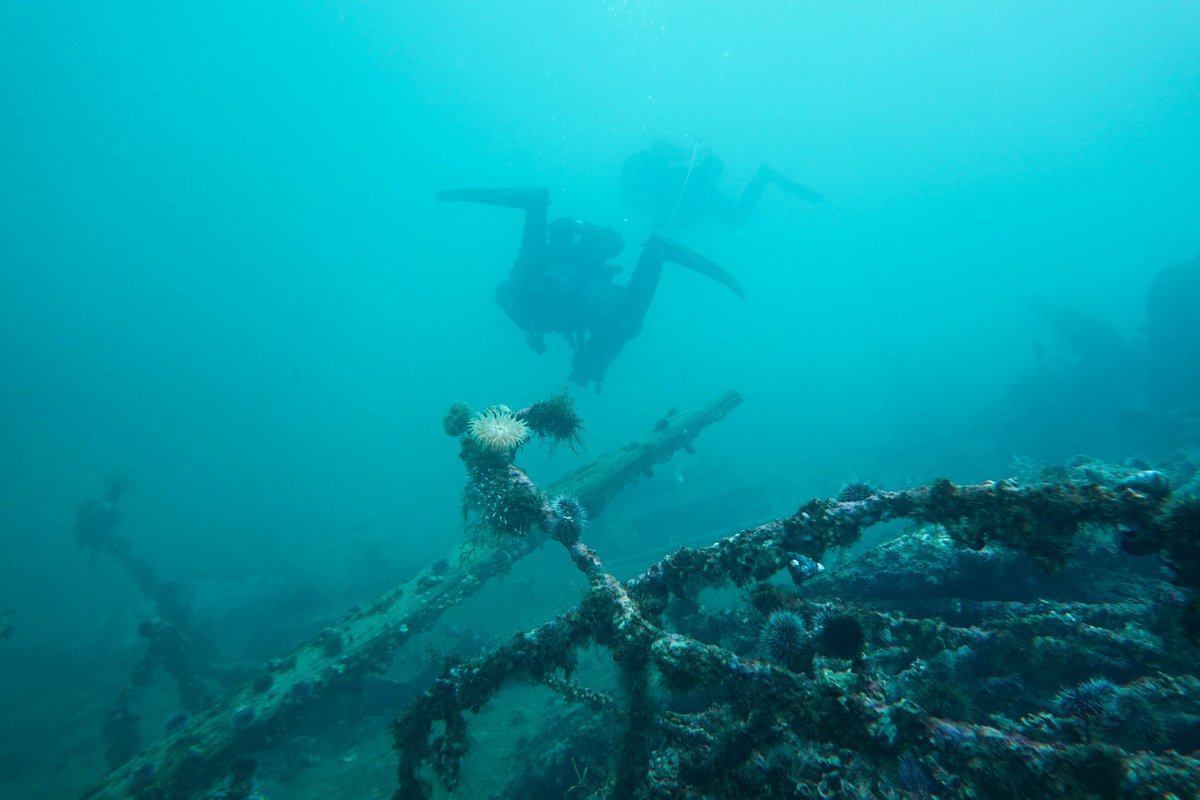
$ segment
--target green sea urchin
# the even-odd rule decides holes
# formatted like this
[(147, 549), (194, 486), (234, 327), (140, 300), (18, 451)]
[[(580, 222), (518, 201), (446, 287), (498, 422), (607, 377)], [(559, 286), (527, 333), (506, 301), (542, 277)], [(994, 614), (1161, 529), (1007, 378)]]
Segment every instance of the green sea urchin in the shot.
[(838, 492), (837, 499), (840, 502), (860, 502), (869, 499), (876, 494), (876, 489), (866, 482), (856, 480), (843, 483)]
[(1115, 714), (1118, 689), (1112, 682), (1104, 678), (1094, 677), (1076, 685), (1062, 689), (1054, 699), (1055, 710), (1063, 716), (1087, 720), (1096, 720)]
[(794, 669), (801, 664), (801, 657), (806, 648), (807, 632), (803, 620), (795, 613), (788, 611), (776, 611), (771, 613), (763, 627), (760, 637), (760, 648), (771, 660), (789, 669)]

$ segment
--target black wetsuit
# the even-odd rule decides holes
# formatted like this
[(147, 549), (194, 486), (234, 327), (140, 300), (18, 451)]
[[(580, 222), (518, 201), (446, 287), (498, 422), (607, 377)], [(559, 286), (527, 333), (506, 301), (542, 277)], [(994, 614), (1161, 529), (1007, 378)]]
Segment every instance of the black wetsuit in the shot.
[(657, 286), (663, 262), (662, 248), (646, 247), (628, 284), (623, 286), (612, 280), (619, 269), (606, 261), (624, 248), (618, 232), (562, 217), (547, 225), (545, 206), (527, 208), (521, 249), (508, 279), (497, 287), (496, 299), (501, 308), (525, 332), (532, 348), (543, 353), (545, 334), (562, 334), (574, 351), (570, 381), (580, 384), (601, 383), (607, 368), (628, 341), (638, 335)]
[(608, 262), (625, 249), (619, 232), (566, 217), (547, 223), (548, 194), (545, 189), (515, 188), (507, 189), (464, 189), (438, 193), (437, 200), (475, 202), (525, 210), (521, 247), (508, 279), (498, 286), (494, 297), (503, 310), (525, 333), (531, 348), (544, 353), (546, 334), (562, 334), (574, 351), (570, 381), (584, 385), (601, 383), (609, 366), (630, 339), (638, 335), (658, 284), (664, 262), (668, 260), (715, 279), (743, 298), (741, 287), (730, 275), (711, 261), (660, 235), (652, 234), (645, 243), (636, 266), (626, 286), (613, 281), (619, 268)]

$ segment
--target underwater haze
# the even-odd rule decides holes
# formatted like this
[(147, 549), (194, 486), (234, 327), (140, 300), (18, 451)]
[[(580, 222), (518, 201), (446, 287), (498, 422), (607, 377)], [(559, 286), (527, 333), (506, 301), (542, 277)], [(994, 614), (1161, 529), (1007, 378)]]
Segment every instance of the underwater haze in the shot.
[[(1200, 261), (1200, 5), (1191, 2), (845, 3), (666, 1), (214, 2), (4, 3), (0, 20), (0, 548), (0, 797), (77, 797), (159, 735), (181, 706), (165, 659), (147, 683), (129, 677), (147, 649), (146, 620), (164, 617), (163, 585), (209, 649), (204, 697), (216, 699), (468, 539), (460, 446), (442, 427), (451, 403), (523, 409), (568, 387), (585, 424), (581, 447), (523, 448), (519, 464), (534, 482), (547, 484), (653, 430), (656, 422), (737, 389), (745, 402), (681, 453), (612, 499), (587, 538), (627, 578), (681, 545), (703, 545), (836, 492), (849, 480), (897, 491), (943, 477), (963, 483), (1006, 478), (1085, 457), (1169, 472), (1178, 497), (1200, 461)], [(616, 229), (625, 243), (615, 281), (624, 286), (655, 232), (718, 265), (744, 290), (744, 300), (696, 269), (667, 260), (643, 322), (596, 383), (572, 384), (572, 342), (550, 334), (540, 355), (494, 298), (518, 256), (524, 211), (476, 202), (435, 202), (441, 190), (545, 187), (550, 213)], [(237, 797), (384, 797), (396, 790), (394, 754), (371, 755), (353, 736), (383, 736), (402, 703), (326, 712), (353, 733), (330, 743), (311, 730), (312, 761), (260, 756), (257, 787)], [(549, 547), (508, 594), (402, 651), (406, 701), (468, 637), (481, 651), (574, 605), (586, 583)], [(702, 184), (736, 199), (765, 163), (821, 199), (768, 185), (743, 225), (679, 215)], [(627, 160), (660, 142), (685, 155), (683, 175), (652, 208), (629, 201)], [(119, 546), (81, 534), (79, 509), (119, 500)], [(900, 796), (958, 796), (911, 779)], [(1184, 753), (1200, 736), (1175, 727), (1172, 746)], [(695, 171), (700, 154), (720, 158), (719, 175)], [(503, 796), (483, 781), (472, 796)]]

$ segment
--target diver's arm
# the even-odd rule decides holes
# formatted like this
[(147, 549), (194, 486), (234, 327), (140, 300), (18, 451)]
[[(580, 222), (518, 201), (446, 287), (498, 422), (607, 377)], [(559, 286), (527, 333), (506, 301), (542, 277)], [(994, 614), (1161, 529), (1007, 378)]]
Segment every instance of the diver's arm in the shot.
[(820, 194), (783, 175), (764, 163), (758, 170), (735, 204), (727, 203), (717, 206), (713, 216), (720, 221), (727, 224), (738, 225), (744, 224), (759, 202), (767, 186), (772, 183), (789, 194), (811, 202), (820, 202), (824, 199)]

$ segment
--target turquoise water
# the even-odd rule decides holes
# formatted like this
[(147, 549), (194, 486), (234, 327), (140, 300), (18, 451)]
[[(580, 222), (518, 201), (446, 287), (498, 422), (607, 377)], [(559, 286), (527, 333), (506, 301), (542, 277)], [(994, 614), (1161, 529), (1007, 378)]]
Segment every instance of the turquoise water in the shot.
[[(219, 630), (225, 660), (257, 660), (285, 650), (460, 541), (462, 469), (440, 423), (449, 403), (528, 405), (565, 385), (572, 352), (557, 337), (539, 357), (492, 299), (518, 248), (519, 211), (433, 202), (435, 191), (466, 186), (544, 186), (552, 211), (616, 228), (627, 244), (618, 281), (627, 279), (655, 215), (621, 203), (621, 165), (656, 140), (715, 151), (725, 165), (717, 185), (734, 197), (764, 162), (825, 196), (812, 204), (771, 187), (745, 226), (704, 222), (669, 233), (722, 266), (746, 288), (744, 302), (696, 274), (667, 266), (642, 331), (612, 364), (600, 392), (575, 388), (588, 451), (525, 457), (534, 480), (548, 480), (643, 433), (672, 406), (697, 406), (733, 387), (747, 398), (742, 408), (616, 507), (601, 550), (660, 535), (637, 526), (673, 513), (677, 527), (706, 541), (747, 522), (781, 515), (855, 477), (898, 488), (946, 475), (963, 482), (1006, 474), (1015, 456), (1051, 464), (1081, 453), (1112, 460), (1161, 458), (1194, 440), (1138, 421), (1173, 408), (1146, 382), (1146, 293), (1159, 270), (1192, 260), (1200, 249), (1200, 9), (1194, 3), (834, 4), (659, 2), (218, 3), (6, 3), (0, 16), (0, 517), (0, 610), (13, 609), (13, 636), (0, 642), (1, 795), (24, 796), (37, 784), (69, 797), (103, 775), (101, 721), (142, 647), (135, 629), (149, 609), (124, 572), (76, 547), (70, 532), (75, 505), (104, 491), (99, 476), (121, 468), (138, 484), (122, 502), (121, 534)], [(563, 562), (544, 616), (573, 601), (570, 568)], [(688, 503), (713, 494), (728, 498), (719, 513), (687, 516)], [(1166, 369), (1195, 373), (1186, 347)]]

